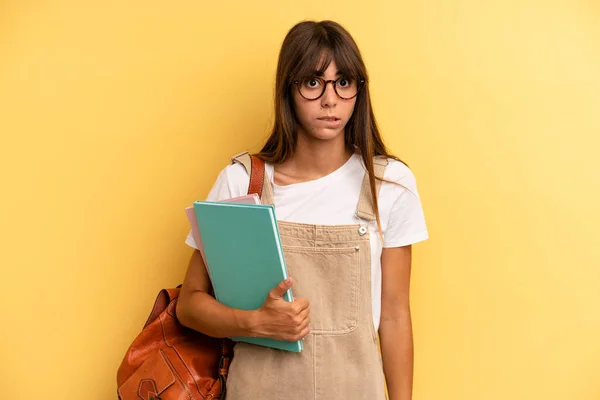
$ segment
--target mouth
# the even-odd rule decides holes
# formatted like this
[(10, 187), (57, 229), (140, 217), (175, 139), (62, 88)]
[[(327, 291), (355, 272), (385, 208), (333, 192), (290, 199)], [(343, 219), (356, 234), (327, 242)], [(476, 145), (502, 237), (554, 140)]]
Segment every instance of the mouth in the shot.
[(330, 116), (332, 117), (322, 117), (317, 119), (319, 120), (331, 122), (335, 122), (340, 120), (341, 119), (334, 116)]

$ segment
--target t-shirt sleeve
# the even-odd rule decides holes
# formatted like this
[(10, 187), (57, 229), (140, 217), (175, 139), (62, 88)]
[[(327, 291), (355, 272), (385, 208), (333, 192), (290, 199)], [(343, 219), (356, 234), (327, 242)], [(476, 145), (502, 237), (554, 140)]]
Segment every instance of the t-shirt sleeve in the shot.
[[(243, 165), (238, 163), (229, 165), (220, 172), (206, 199), (208, 201), (220, 201), (245, 195), (249, 184), (249, 177)], [(191, 230), (190, 230), (186, 238), (185, 243), (189, 246), (195, 249), (198, 249)]]
[(422, 206), (418, 192), (415, 175), (405, 166), (401, 178), (397, 181), (407, 189), (399, 187), (395, 190), (398, 194), (391, 208), (389, 219), (384, 235), (383, 248), (400, 247), (410, 245), (428, 239), (428, 234)]

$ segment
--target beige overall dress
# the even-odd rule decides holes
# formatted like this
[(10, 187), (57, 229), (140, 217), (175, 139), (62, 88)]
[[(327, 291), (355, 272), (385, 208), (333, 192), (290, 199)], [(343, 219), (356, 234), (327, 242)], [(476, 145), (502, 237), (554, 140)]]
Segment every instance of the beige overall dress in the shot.
[[(310, 303), (311, 316), (310, 333), (304, 339), (304, 350), (299, 354), (238, 342), (234, 348), (234, 356), (228, 373), (226, 400), (332, 400), (385, 399), (385, 386), (382, 366), (372, 314), (371, 281), (371, 255), (369, 234), (366, 223), (353, 225), (312, 225), (279, 221), (279, 228), (289, 275), (295, 278), (296, 282), (292, 290), (295, 298), (306, 298)], [(356, 215), (366, 221), (374, 220), (368, 175), (365, 174)], [(265, 175), (262, 199), (262, 204), (273, 204), (273, 190), (270, 179)], [(375, 158), (375, 171), (377, 176), (382, 177), (388, 159)], [(250, 173), (250, 158), (246, 152), (231, 159), (243, 164)]]

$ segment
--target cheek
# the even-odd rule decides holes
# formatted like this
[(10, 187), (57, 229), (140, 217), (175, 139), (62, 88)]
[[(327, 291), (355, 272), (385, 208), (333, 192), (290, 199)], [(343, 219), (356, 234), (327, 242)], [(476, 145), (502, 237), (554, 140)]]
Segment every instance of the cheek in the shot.
[(349, 119), (352, 115), (353, 114), (356, 102), (356, 100), (354, 99), (350, 101), (349, 102), (347, 105), (347, 118)]
[(313, 102), (307, 102), (304, 98), (297, 99), (295, 95), (294, 100), (294, 110), (299, 121), (304, 122), (310, 121), (312, 119), (311, 115), (315, 115), (316, 111), (314, 109)]

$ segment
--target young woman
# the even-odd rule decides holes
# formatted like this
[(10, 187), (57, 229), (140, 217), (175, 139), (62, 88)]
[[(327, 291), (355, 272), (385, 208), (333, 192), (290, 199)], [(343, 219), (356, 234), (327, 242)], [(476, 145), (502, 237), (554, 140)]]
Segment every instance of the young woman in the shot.
[[(410, 400), (412, 395), (413, 346), (409, 297), (411, 245), (428, 237), (414, 176), (407, 166), (387, 152), (378, 130), (371, 105), (367, 72), (356, 43), (345, 29), (335, 22), (300, 22), (289, 31), (281, 47), (276, 78), (275, 121), (272, 132), (258, 157), (265, 161), (265, 187), (262, 203), (275, 205), (290, 278), (273, 289), (260, 309), (253, 311), (232, 310), (211, 297), (211, 285), (199, 252), (193, 252), (178, 302), (177, 315), (182, 324), (214, 337), (251, 336), (290, 340), (304, 339), (304, 351), (293, 353), (242, 343), (236, 344), (227, 382), (227, 400), (285, 399), (289, 400), (324, 399), (385, 399), (385, 380), (391, 400)], [(208, 196), (213, 201), (244, 195), (248, 190), (249, 176), (241, 155), (222, 171)], [(292, 304), (283, 300), (282, 295), (291, 286), (296, 299)], [(196, 248), (191, 233), (185, 243)], [(381, 354), (377, 342), (377, 331), (380, 339)]]

